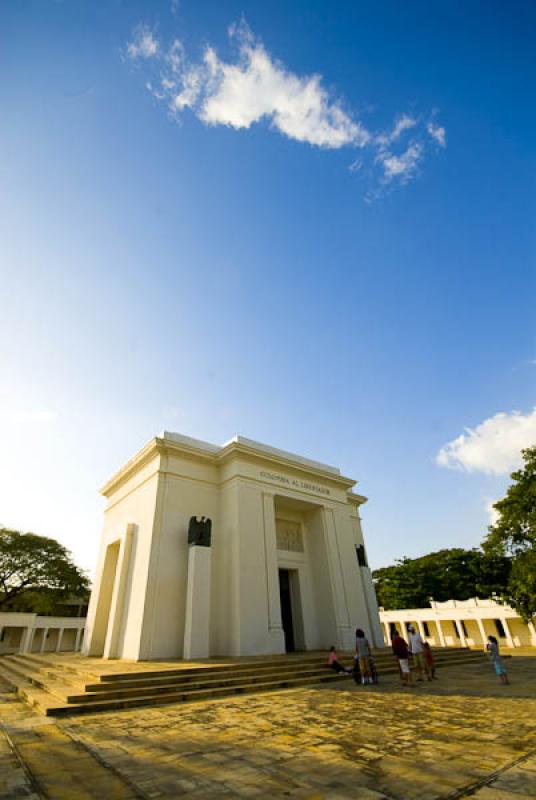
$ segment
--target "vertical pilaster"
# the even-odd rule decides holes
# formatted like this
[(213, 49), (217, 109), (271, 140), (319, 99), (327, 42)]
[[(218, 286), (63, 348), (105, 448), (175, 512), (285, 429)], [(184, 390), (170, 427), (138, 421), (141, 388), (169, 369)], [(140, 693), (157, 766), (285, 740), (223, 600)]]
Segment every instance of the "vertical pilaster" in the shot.
[(262, 496), (263, 508), (264, 538), (265, 562), (268, 610), (268, 621), (270, 633), (283, 636), (279, 587), (275, 511), (273, 494), (264, 491)]
[(82, 628), (78, 628), (76, 632), (75, 643), (74, 648), (74, 652), (78, 652), (80, 650), (80, 646), (81, 642), (80, 641), (83, 630)]
[(124, 605), (132, 544), (134, 525), (128, 524), (119, 544), (119, 550), (109, 613), (109, 619), (104, 648), (103, 658), (109, 658), (119, 657), (118, 646), (122, 626)]
[(64, 628), (60, 628), (58, 631), (56, 646), (56, 652), (60, 652), (61, 650), (61, 646), (64, 633)]
[(417, 624), (419, 633), (423, 640), (425, 639), (425, 633), (424, 626), (422, 621), (417, 620)]
[(323, 511), (325, 542), (329, 571), (333, 593), (337, 633), (337, 644), (340, 649), (353, 649), (354, 641), (349, 613), (344, 590), (344, 585), (333, 514), (332, 509), (324, 508)]
[(528, 622), (527, 625), (531, 638), (531, 642), (532, 646), (536, 646), (536, 629), (533, 622)]

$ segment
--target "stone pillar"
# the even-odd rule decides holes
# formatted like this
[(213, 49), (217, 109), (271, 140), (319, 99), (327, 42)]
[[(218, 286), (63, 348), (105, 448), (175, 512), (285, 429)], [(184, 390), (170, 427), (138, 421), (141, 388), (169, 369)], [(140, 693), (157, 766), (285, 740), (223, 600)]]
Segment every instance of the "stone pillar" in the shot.
[(268, 620), (270, 636), (274, 638), (275, 652), (281, 649), (284, 653), (284, 635), (282, 626), (278, 568), (275, 512), (274, 503), (274, 495), (264, 491), (262, 496), (263, 508), (264, 540), (268, 610)]
[(385, 643), (387, 646), (391, 644), (390, 635), (390, 626), (388, 622), (383, 622), (384, 630)]
[(527, 625), (531, 638), (531, 644), (536, 647), (536, 629), (533, 622), (528, 622)]
[(398, 631), (400, 635), (404, 638), (408, 637), (407, 636), (407, 632), (406, 623), (403, 621), (399, 621), (397, 624)]
[(80, 641), (83, 630), (82, 628), (78, 628), (76, 633), (74, 649), (74, 652), (78, 652), (80, 648)]
[(48, 635), (48, 628), (45, 628), (41, 630), (43, 631), (42, 635), (42, 640), (40, 649), (40, 653), (43, 653), (45, 649), (47, 637)]
[(425, 633), (424, 626), (422, 621), (417, 620), (417, 624), (419, 633), (424, 641), (425, 638)]
[(460, 642), (462, 647), (466, 647), (466, 641), (465, 636), (463, 631), (462, 620), (456, 620), (454, 621)]
[(32, 635), (32, 629), (28, 627), (24, 628), (24, 629), (20, 639), (19, 652), (23, 654), (29, 652), (29, 645), (31, 641)]
[(118, 644), (122, 625), (124, 605), (130, 561), (133, 535), (135, 526), (129, 522), (126, 527), (125, 531), (119, 542), (119, 550), (110, 605), (108, 627), (104, 647), (103, 658), (118, 658)]
[(334, 514), (331, 508), (323, 507), (324, 532), (327, 557), (327, 567), (329, 572), (333, 596), (337, 634), (336, 646), (342, 650), (353, 650), (355, 643), (355, 639), (350, 618), (348, 605), (344, 587), (344, 581), (338, 545)]
[(59, 628), (58, 633), (56, 645), (56, 652), (60, 652), (61, 646), (62, 641), (64, 632), (64, 628)]
[(502, 622), (505, 632), (506, 636), (507, 644), (509, 648), (514, 648), (515, 646), (510, 630), (508, 623), (505, 617), (503, 617)]
[(444, 647), (447, 645), (446, 644), (440, 620), (436, 618), (435, 622), (440, 642), (440, 647)]
[(207, 658), (209, 654), (210, 614), (210, 599), (211, 547), (207, 546), (191, 544), (189, 548), (185, 627), (184, 638), (184, 650), (183, 654), (185, 659)]
[(484, 626), (483, 621), (481, 618), (477, 618), (477, 622), (479, 630), (482, 640), (483, 647), (485, 648), (487, 643), (487, 637), (486, 635)]

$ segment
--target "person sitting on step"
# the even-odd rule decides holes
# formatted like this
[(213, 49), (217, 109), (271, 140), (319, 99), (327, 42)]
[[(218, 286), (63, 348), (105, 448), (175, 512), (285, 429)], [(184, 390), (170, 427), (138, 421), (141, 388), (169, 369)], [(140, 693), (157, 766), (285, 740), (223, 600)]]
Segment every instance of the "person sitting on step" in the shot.
[(334, 646), (332, 646), (329, 653), (327, 662), (327, 666), (337, 672), (337, 674), (351, 674), (353, 670), (346, 669), (338, 660), (336, 650)]

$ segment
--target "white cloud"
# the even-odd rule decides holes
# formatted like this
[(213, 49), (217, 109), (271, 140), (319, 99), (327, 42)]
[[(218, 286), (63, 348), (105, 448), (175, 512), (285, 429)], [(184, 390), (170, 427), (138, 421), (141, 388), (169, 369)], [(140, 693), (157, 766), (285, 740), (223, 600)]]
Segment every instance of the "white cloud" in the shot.
[(161, 87), (167, 97), (171, 109), (178, 112), (189, 106), (202, 122), (209, 125), (223, 125), (237, 129), (247, 129), (264, 119), (268, 120), (274, 128), (291, 139), (322, 147), (337, 149), (346, 145), (363, 146), (370, 140), (370, 134), (361, 123), (353, 119), (342, 107), (339, 101), (332, 99), (322, 86), (320, 75), (300, 77), (272, 58), (261, 43), (254, 38), (248, 28), (243, 24), (232, 30), (232, 35), (238, 44), (238, 59), (236, 63), (224, 62), (212, 47), (205, 48), (202, 63), (193, 65), (188, 63), (181, 43), (176, 39), (165, 58), (166, 67), (161, 82)]
[(521, 450), (536, 443), (536, 407), (525, 415), (517, 411), (509, 413), (501, 412), (484, 421), (473, 429), (467, 428), (464, 433), (441, 448), (436, 457), (437, 464), (444, 467), (472, 472), (477, 471), (495, 475), (508, 474), (522, 464)]
[(488, 525), (495, 525), (499, 518), (499, 514), (497, 510), (492, 506), (498, 501), (493, 499), (487, 498), (485, 502), (485, 509), (487, 513), (488, 517)]
[(384, 171), (384, 178), (385, 182), (389, 182), (395, 177), (400, 179), (403, 184), (409, 181), (414, 176), (423, 157), (423, 146), (419, 143), (412, 143), (401, 155), (395, 155), (388, 151), (381, 151), (377, 157), (377, 161), (381, 163)]
[(380, 146), (382, 148), (387, 146), (398, 140), (403, 133), (413, 128), (417, 125), (417, 120), (406, 114), (404, 114), (398, 117), (390, 133), (381, 134), (376, 137), (376, 141)]
[[(163, 48), (147, 27), (140, 27), (126, 50), (133, 61), (142, 58), (152, 60), (157, 69), (155, 80), (147, 81), (146, 86), (158, 100), (165, 102), (175, 118), (189, 108), (201, 122), (209, 126), (224, 126), (237, 130), (246, 130), (265, 120), (276, 131), (292, 140), (326, 149), (355, 148), (370, 150), (369, 169), (364, 168), (362, 159), (353, 161), (350, 171), (369, 179), (380, 171), (381, 191), (372, 194), (378, 196), (396, 182), (403, 184), (414, 178), (429, 146), (424, 121), (408, 114), (398, 114), (389, 133), (374, 133), (336, 97), (325, 88), (320, 74), (298, 75), (272, 56), (244, 22), (229, 28), (229, 34), (238, 54), (233, 60), (223, 60), (212, 46), (206, 46), (199, 62), (190, 62), (180, 39), (175, 39), (169, 48)], [(437, 139), (440, 130), (444, 140), (444, 129), (434, 124), (431, 134), (429, 122), (427, 131)]]
[(159, 51), (159, 43), (148, 26), (140, 25), (135, 30), (133, 40), (127, 44), (127, 55), (131, 60), (146, 59), (150, 59), (156, 56)]
[(441, 147), (446, 148), (446, 132), (445, 128), (436, 124), (430, 121), (427, 125), (427, 130), (429, 134)]

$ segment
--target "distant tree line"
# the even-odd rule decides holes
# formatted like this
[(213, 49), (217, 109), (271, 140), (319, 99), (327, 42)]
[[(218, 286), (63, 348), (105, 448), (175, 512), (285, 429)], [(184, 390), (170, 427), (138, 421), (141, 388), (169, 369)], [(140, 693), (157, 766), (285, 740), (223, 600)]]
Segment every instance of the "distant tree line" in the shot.
[(438, 601), (453, 599), (464, 600), (475, 596), (486, 597), (494, 596), (513, 607), (526, 622), (536, 617), (536, 446), (522, 451), (524, 466), (511, 475), (512, 483), (503, 499), (495, 503), (494, 507), (498, 513), (498, 522), (490, 526), (481, 547), (468, 550), (460, 548), (445, 549), (414, 559), (404, 557), (391, 566), (375, 570), (373, 574), (379, 605), (386, 609), (400, 609), (428, 607), (431, 599)]
[(73, 597), (82, 602), (89, 597), (89, 581), (84, 572), (76, 566), (69, 551), (56, 540), (31, 533), (26, 533), (0, 526), (0, 612), (13, 611), (68, 615), (68, 610), (64, 604)]

